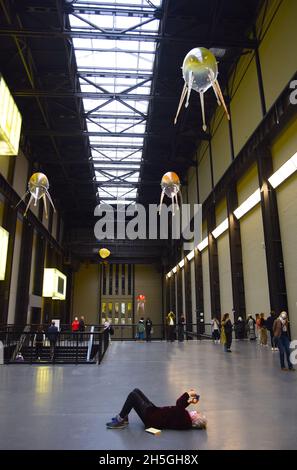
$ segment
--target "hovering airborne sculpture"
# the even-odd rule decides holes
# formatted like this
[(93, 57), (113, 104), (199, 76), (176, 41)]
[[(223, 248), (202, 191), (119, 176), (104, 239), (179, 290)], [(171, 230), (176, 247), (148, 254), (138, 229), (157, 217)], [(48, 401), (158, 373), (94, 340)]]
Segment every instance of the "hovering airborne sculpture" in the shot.
[(159, 214), (161, 214), (162, 202), (163, 202), (164, 194), (166, 194), (172, 200), (173, 212), (172, 210), (173, 215), (175, 214), (174, 207), (174, 197), (178, 208), (178, 203), (177, 194), (179, 193), (181, 198), (180, 187), (180, 180), (178, 176), (175, 172), (168, 172), (163, 175), (161, 182), (162, 193), (161, 194), (160, 203)]
[(144, 311), (145, 307), (146, 297), (144, 294), (139, 294), (137, 297), (137, 311), (139, 315), (144, 316)]
[(209, 50), (202, 47), (192, 49), (185, 57), (182, 66), (182, 72), (185, 83), (183, 88), (174, 123), (175, 125), (184, 101), (186, 97), (185, 107), (188, 107), (190, 95), (192, 89), (199, 93), (200, 97), (203, 125), (203, 131), (207, 130), (205, 119), (204, 94), (210, 87), (212, 87), (216, 96), (218, 105), (222, 104), (229, 120), (230, 118), (224, 99), (219, 83), (217, 79), (218, 73), (218, 68), (216, 59), (213, 53)]
[(111, 252), (106, 248), (101, 248), (99, 251), (99, 253), (100, 257), (104, 259), (110, 256)]
[(34, 206), (36, 206), (38, 201), (43, 197), (46, 218), (48, 218), (48, 213), (47, 209), (46, 196), (53, 207), (55, 213), (56, 210), (48, 190), (49, 188), (49, 183), (48, 179), (46, 175), (38, 172), (33, 174), (30, 178), (28, 184), (28, 189), (17, 205), (16, 208), (26, 197), (30, 192), (30, 198), (25, 211), (24, 215), (25, 217), (32, 201), (34, 200)]

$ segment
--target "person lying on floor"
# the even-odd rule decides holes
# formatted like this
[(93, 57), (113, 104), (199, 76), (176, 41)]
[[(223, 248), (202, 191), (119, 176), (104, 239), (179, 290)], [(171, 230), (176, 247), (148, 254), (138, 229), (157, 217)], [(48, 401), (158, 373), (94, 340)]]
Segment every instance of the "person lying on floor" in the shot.
[(136, 388), (128, 396), (120, 413), (113, 418), (111, 422), (106, 423), (107, 428), (112, 429), (121, 429), (126, 427), (129, 423), (128, 416), (131, 410), (134, 409), (146, 427), (154, 427), (160, 429), (171, 429), (184, 430), (193, 428), (200, 429), (205, 429), (207, 422), (206, 417), (196, 410), (190, 411), (186, 410), (189, 404), (197, 404), (199, 397), (195, 391), (191, 389), (178, 398), (175, 406), (171, 406), (157, 407), (146, 397), (142, 391)]

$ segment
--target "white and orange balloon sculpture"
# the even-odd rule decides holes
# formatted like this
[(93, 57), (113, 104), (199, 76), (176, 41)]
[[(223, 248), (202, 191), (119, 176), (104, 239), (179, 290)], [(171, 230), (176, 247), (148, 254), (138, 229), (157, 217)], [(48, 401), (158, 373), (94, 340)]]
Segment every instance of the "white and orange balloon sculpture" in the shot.
[(178, 209), (178, 200), (177, 195), (179, 194), (181, 198), (180, 186), (181, 188), (179, 176), (174, 172), (171, 171), (164, 174), (161, 180), (161, 187), (162, 191), (160, 201), (159, 214), (161, 214), (162, 205), (165, 193), (172, 201), (172, 210), (173, 216), (175, 213), (175, 200)]

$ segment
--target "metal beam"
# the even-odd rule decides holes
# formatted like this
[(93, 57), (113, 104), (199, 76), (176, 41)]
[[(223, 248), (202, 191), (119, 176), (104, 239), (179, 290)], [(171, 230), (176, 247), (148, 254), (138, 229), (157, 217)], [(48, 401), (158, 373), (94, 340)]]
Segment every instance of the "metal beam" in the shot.
[[(151, 137), (160, 138), (160, 137), (165, 138), (165, 136), (161, 133), (148, 132), (140, 133), (116, 132), (87, 131), (79, 130), (63, 131), (46, 129), (42, 130), (28, 129), (24, 129), (23, 132), (25, 135), (37, 137), (41, 136), (58, 137), (78, 137), (82, 136), (95, 137), (114, 137), (139, 138)], [(210, 135), (207, 133), (198, 131), (197, 133), (189, 135), (181, 133), (179, 134), (185, 138), (193, 138), (201, 140), (210, 140)], [(170, 134), (166, 135), (169, 139), (171, 138)], [(117, 144), (113, 144), (113, 148), (117, 147)], [(90, 146), (95, 146), (92, 142)]]
[(177, 96), (156, 96), (145, 94), (120, 93), (86, 92), (77, 92), (76, 90), (61, 92), (53, 90), (48, 90), (46, 91), (34, 89), (35, 90), (16, 90), (11, 93), (17, 97), (23, 97), (56, 98), (62, 98), (64, 99), (78, 97), (78, 98), (106, 100), (110, 99), (117, 100), (115, 99), (138, 101), (149, 101), (153, 99), (159, 99), (167, 101), (177, 101)]
[(103, 32), (96, 30), (71, 30), (66, 31), (40, 30), (4, 28), (0, 28), (0, 36), (10, 36), (38, 38), (74, 38), (107, 39), (131, 41), (154, 42), (162, 41), (171, 43), (188, 45), (190, 47), (198, 44), (202, 44), (206, 47), (231, 48), (250, 49), (254, 50), (257, 46), (257, 41), (253, 39), (242, 38), (210, 37), (207, 35), (197, 35), (190, 38), (182, 38), (179, 36), (164, 36), (141, 33), (128, 33), (109, 31), (111, 32)]

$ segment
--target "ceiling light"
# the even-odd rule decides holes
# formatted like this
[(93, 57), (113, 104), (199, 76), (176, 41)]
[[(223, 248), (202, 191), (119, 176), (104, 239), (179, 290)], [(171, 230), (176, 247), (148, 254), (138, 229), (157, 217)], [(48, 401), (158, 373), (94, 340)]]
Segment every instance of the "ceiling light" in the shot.
[(197, 247), (200, 252), (202, 252), (208, 245), (208, 237), (205, 237), (200, 244), (199, 243)]
[(278, 187), (278, 186), (290, 176), (297, 170), (297, 151), (293, 156), (274, 173), (268, 180), (273, 187), (274, 188)]
[(193, 249), (190, 253), (188, 253), (187, 257), (188, 261), (191, 261), (194, 257), (195, 253)]
[(172, 270), (173, 273), (176, 273), (177, 271), (177, 266), (175, 266)]
[(238, 220), (242, 217), (260, 202), (261, 198), (261, 195), (259, 187), (253, 194), (249, 197), (234, 211), (234, 215), (235, 215)]
[(228, 229), (229, 225), (228, 218), (226, 218), (223, 222), (216, 227), (217, 228), (212, 231), (212, 234), (216, 239), (223, 233)]
[(181, 269), (182, 267), (183, 269), (184, 265), (185, 262), (183, 258), (178, 264)]

